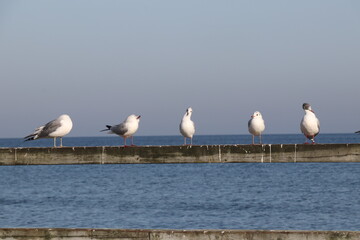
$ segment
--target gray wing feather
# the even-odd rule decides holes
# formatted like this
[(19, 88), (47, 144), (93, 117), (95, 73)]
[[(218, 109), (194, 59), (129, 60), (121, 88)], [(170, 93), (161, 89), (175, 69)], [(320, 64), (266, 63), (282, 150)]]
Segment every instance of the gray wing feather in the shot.
[(252, 119), (251, 118), (248, 122), (248, 129), (250, 127)]
[(112, 126), (110, 130), (116, 134), (120, 135), (124, 135), (128, 130), (128, 128), (124, 125), (126, 124), (122, 123), (117, 125)]
[(46, 124), (42, 130), (38, 135), (39, 138), (44, 137), (48, 137), (49, 135), (50, 134), (54, 132), (61, 126), (61, 122), (59, 120), (55, 119), (56, 120), (51, 121)]

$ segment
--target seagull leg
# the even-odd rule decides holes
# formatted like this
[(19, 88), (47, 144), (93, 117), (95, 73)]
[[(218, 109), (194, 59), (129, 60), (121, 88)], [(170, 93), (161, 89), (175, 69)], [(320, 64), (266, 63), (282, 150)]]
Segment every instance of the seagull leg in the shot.
[(54, 147), (56, 147), (56, 137), (54, 137)]
[(133, 142), (133, 138), (135, 137), (131, 136), (131, 146), (135, 146)]
[(254, 135), (252, 135), (252, 145), (254, 145)]
[(260, 144), (262, 144), (262, 135), (260, 133), (259, 137), (260, 141)]
[(190, 144), (192, 147), (192, 136), (190, 139)]
[(184, 145), (186, 145), (186, 137), (184, 137)]
[(126, 144), (126, 136), (124, 139), (124, 147), (128, 146)]
[(305, 135), (305, 143), (303, 144), (308, 144), (308, 136)]
[(314, 140), (315, 136), (312, 136), (311, 140), (313, 145), (314, 143), (315, 145), (315, 138)]

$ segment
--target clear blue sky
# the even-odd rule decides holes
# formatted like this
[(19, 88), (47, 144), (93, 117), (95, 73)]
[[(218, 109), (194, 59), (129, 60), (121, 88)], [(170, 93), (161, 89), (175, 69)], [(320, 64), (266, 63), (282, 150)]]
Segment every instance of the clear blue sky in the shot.
[(116, 124), (132, 113), (142, 115), (138, 135), (179, 135), (178, 125), (187, 107), (191, 106), (198, 134), (247, 134), (247, 122), (254, 111), (261, 111), (266, 123), (265, 133), (299, 133), (299, 123), (303, 115), (302, 102), (309, 102), (321, 120), (321, 133), (334, 133), (353, 132), (360, 129), (360, 0), (250, 1), (207, 1), (187, 0), (182, 1), (154, 0), (103, 1), (79, 0), (75, 1), (1, 0), (0, 5), (0, 137), (22, 137), (30, 133), (37, 127), (67, 112), (73, 119), (74, 127), (69, 136), (104, 136), (99, 131), (107, 124)]

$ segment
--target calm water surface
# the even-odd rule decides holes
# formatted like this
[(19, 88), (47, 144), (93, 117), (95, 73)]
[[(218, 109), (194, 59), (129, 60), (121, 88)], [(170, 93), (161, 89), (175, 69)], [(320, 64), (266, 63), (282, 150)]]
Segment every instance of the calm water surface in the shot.
[[(28, 166), (0, 166), (0, 227), (16, 227), (117, 228), (129, 228), (206, 229), (271, 229), (322, 230), (360, 230), (360, 164), (356, 163), (230, 163), (225, 164), (188, 164), (92, 165)], [(250, 136), (235, 135), (233, 136), (200, 136), (196, 138), (197, 144), (245, 144), (252, 140)], [(64, 145), (83, 146), (119, 145), (119, 138), (111, 137), (102, 138), (64, 138)], [(135, 138), (138, 145), (176, 145), (182, 143), (182, 137), (139, 137)], [(328, 134), (318, 138), (318, 142), (329, 143), (360, 143), (359, 135), (351, 134)], [(272, 135), (264, 136), (264, 143), (303, 143), (302, 135)], [(52, 146), (52, 141), (48, 139), (23, 143), (16, 139), (0, 139), (0, 146), (7, 147), (11, 145), (30, 146)]]
[(0, 227), (44, 227), (144, 228), (199, 229), (277, 229), (360, 230), (360, 163), (276, 163), (268, 164), (185, 164), (113, 165), (74, 165), (52, 166), (0, 166)]

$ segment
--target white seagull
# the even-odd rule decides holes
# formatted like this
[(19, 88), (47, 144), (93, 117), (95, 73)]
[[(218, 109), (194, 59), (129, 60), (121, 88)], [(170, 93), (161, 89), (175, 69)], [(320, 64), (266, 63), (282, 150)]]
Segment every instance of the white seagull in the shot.
[(261, 145), (262, 141), (262, 137), (261, 135), (262, 133), (265, 129), (265, 123), (260, 112), (259, 111), (255, 111), (248, 122), (248, 129), (249, 131), (252, 135), (252, 144), (254, 144), (254, 138), (255, 136), (259, 136), (260, 142)]
[(112, 125), (106, 125), (107, 129), (101, 130), (104, 131), (108, 131), (109, 134), (116, 134), (124, 138), (124, 146), (126, 146), (126, 139), (130, 137), (131, 137), (131, 145), (134, 146), (133, 141), (133, 136), (136, 132), (138, 130), (140, 119), (140, 117), (142, 116), (133, 114), (129, 116), (121, 123), (116, 125), (110, 126)]
[(73, 126), (73, 124), (71, 119), (68, 114), (64, 114), (62, 115), (56, 119), (51, 121), (46, 124), (35, 129), (35, 131), (31, 134), (25, 137), (25, 141), (36, 140), (34, 139), (45, 138), (54, 138), (54, 147), (56, 147), (56, 138), (59, 137), (60, 139), (60, 147), (62, 147), (62, 137), (68, 134), (71, 130)]
[(186, 145), (186, 138), (190, 138), (190, 145), (192, 145), (192, 139), (195, 132), (195, 125), (193, 121), (191, 119), (192, 111), (193, 111), (191, 107), (190, 107), (188, 108), (187, 108), (186, 112), (183, 117), (180, 124), (179, 129), (180, 127), (180, 132), (184, 137), (184, 145)]
[(313, 142), (311, 143), (315, 143), (315, 137), (320, 131), (320, 122), (318, 118), (316, 116), (310, 105), (311, 104), (305, 103), (303, 104), (303, 108), (305, 112), (305, 114), (301, 121), (300, 126), (301, 132), (305, 135), (306, 139), (305, 138), (305, 143), (307, 143), (307, 139), (309, 139)]

